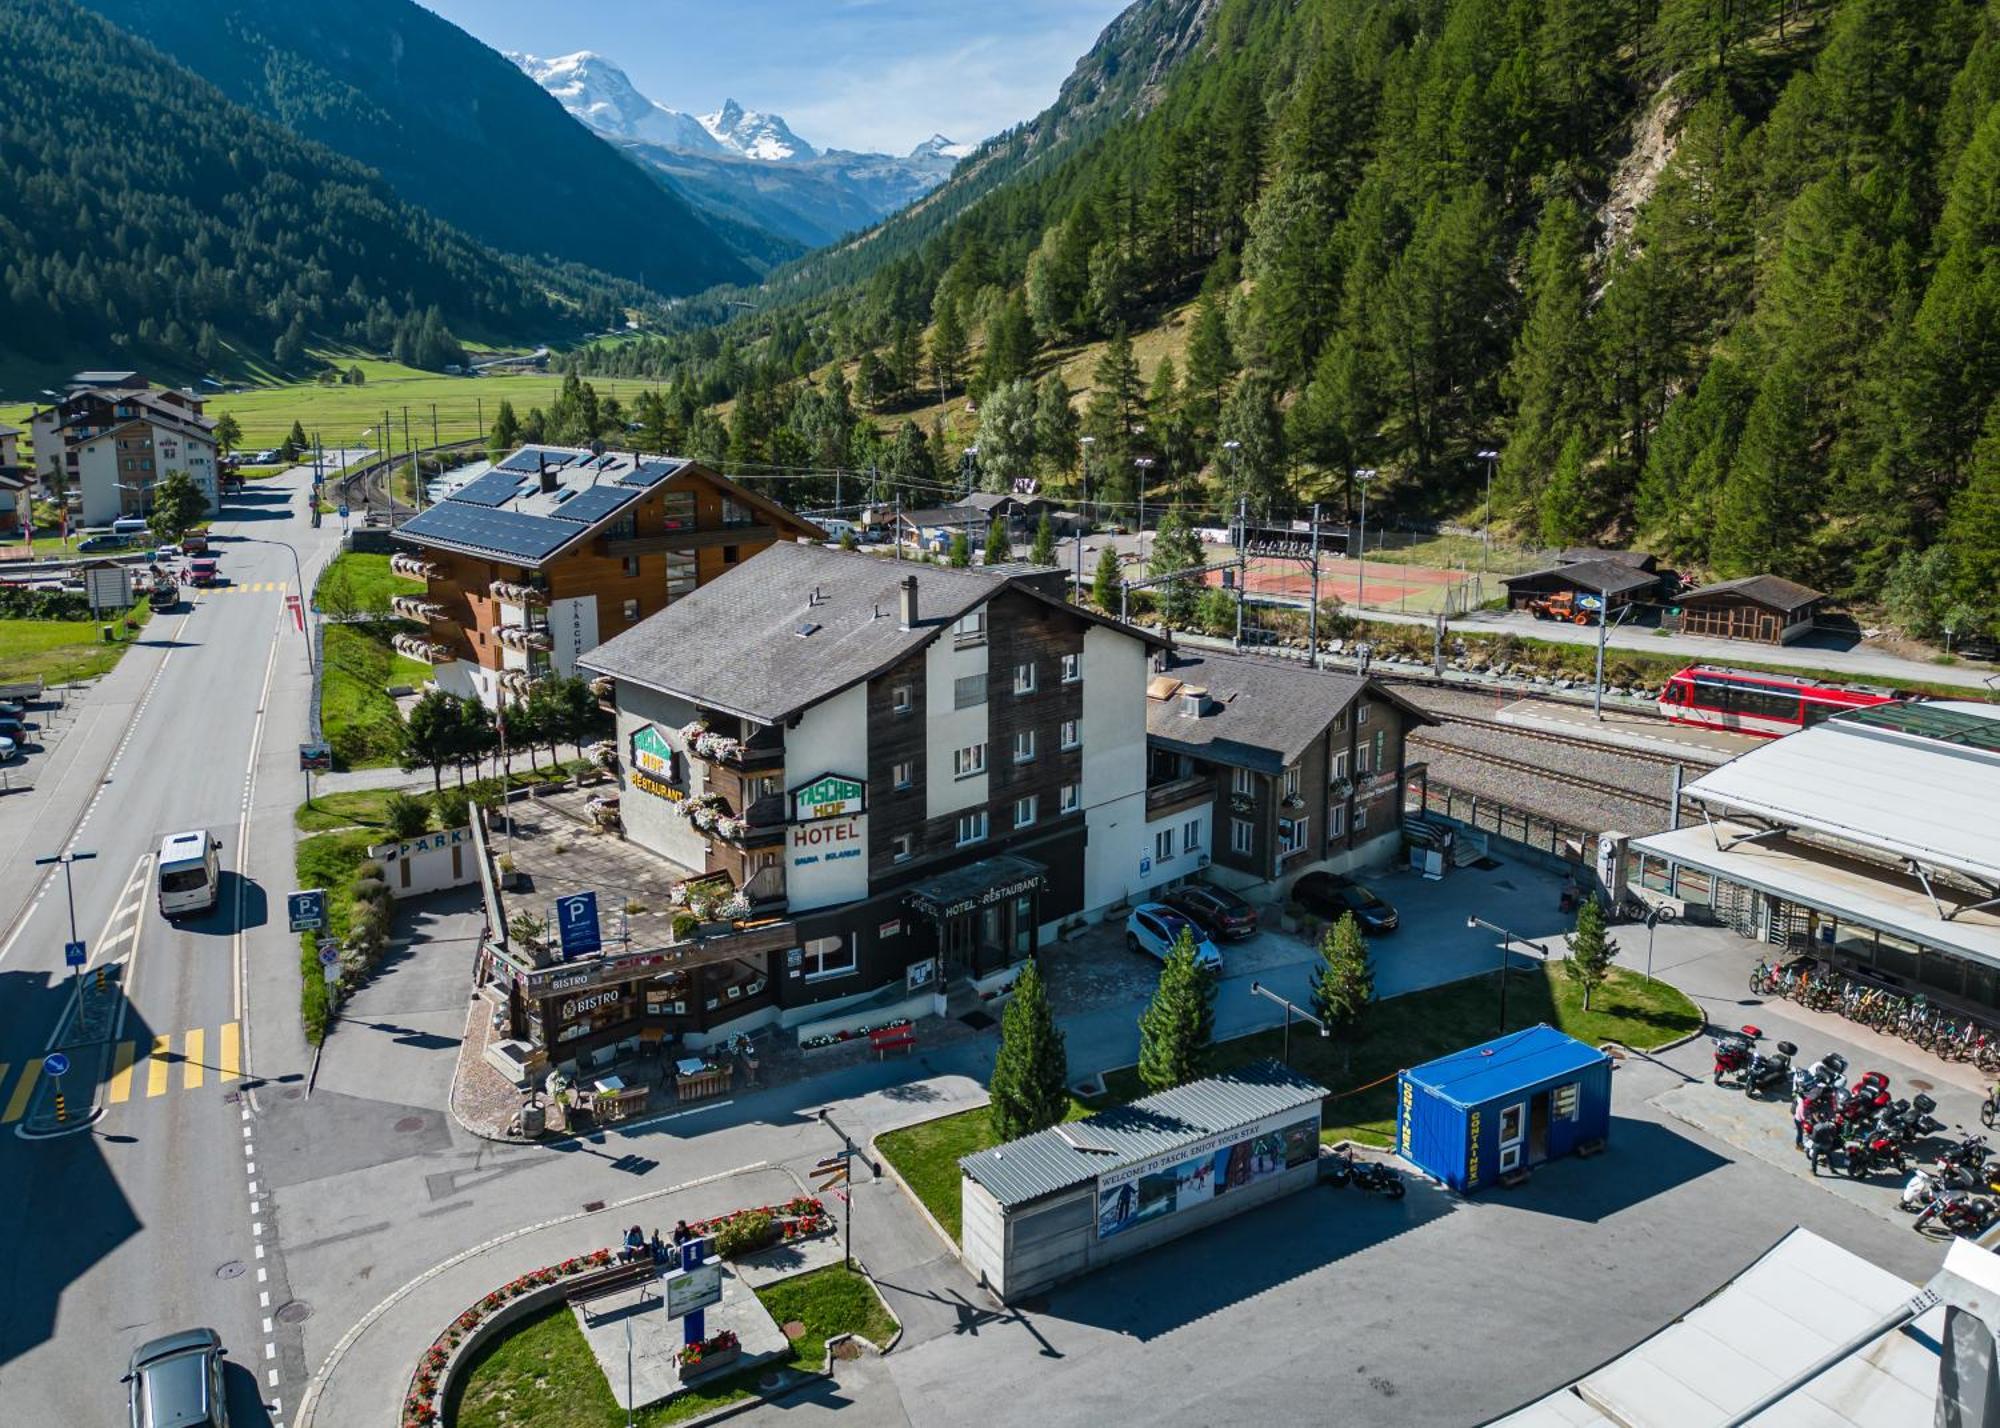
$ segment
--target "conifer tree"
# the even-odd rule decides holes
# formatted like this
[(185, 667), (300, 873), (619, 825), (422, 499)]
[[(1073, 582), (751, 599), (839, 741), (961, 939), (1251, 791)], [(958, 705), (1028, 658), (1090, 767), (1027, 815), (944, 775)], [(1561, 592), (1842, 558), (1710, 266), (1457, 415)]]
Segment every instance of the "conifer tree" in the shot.
[(1582, 543), (1596, 526), (1596, 503), (1590, 475), (1586, 470), (1587, 448), (1581, 431), (1573, 431), (1563, 445), (1551, 475), (1539, 499), (1539, 525), (1543, 543), (1554, 547)]
[(1607, 936), (1604, 909), (1596, 897), (1585, 897), (1578, 909), (1574, 931), (1566, 936), (1568, 955), (1565, 961), (1565, 971), (1582, 989), (1584, 1010), (1589, 1011), (1593, 992), (1606, 981), (1618, 951), (1617, 943)]
[(958, 386), (962, 373), (967, 347), (967, 341), (956, 302), (947, 296), (939, 303), (935, 313), (930, 348), (933, 378), (941, 399)]
[(1150, 1091), (1161, 1091), (1199, 1078), (1207, 1068), (1213, 1031), (1213, 1006), (1216, 978), (1197, 961), (1192, 933), (1184, 928), (1167, 952), (1153, 998), (1140, 1018), (1141, 1043), (1137, 1070), (1140, 1078)]
[(1065, 1036), (1055, 1023), (1038, 964), (1031, 958), (1022, 968), (1001, 1019), (1000, 1040), (990, 1084), (989, 1124), (996, 1139), (1004, 1143), (1062, 1123), (1069, 1111)]
[(965, 568), (971, 565), (971, 550), (966, 532), (962, 528), (954, 532), (949, 545), (948, 564), (955, 568)]
[(1108, 613), (1117, 613), (1120, 601), (1122, 579), (1119, 560), (1113, 547), (1107, 542), (1101, 549), (1093, 574), (1092, 599), (1099, 609)]
[(1984, 430), (1972, 454), (1969, 480), (1952, 502), (1945, 543), (1956, 555), (1949, 589), (1953, 599), (1969, 608), (1977, 624), (1987, 633), (2000, 633), (2000, 400), (1988, 408)]
[[(1163, 516), (1154, 535), (1148, 565), (1148, 576), (1157, 577), (1202, 568), (1206, 561), (1200, 541), (1177, 502)], [(1152, 588), (1161, 614), (1168, 626), (1181, 627), (1191, 624), (1203, 584), (1201, 574), (1184, 575)]]
[[(1348, 911), (1322, 935), (1319, 947), (1319, 960), (1310, 976), (1311, 1008), (1335, 1033), (1352, 1032), (1375, 997), (1370, 955), (1366, 940), (1353, 913)], [(1343, 1066), (1351, 1062), (1351, 1041), (1342, 1037)]]
[(1816, 505), (1817, 471), (1810, 452), (1813, 439), (1804, 382), (1795, 363), (1786, 357), (1766, 373), (1746, 418), (1742, 437), (1719, 503), (1711, 553), (1717, 571), (1727, 577), (1764, 573), (1802, 574), (1796, 553), (1805, 534), (1803, 513)]
[(1029, 560), (1038, 565), (1052, 565), (1055, 557), (1055, 538), (1052, 523), (1048, 514), (1044, 512), (1040, 518), (1034, 536)]
[(989, 520), (983, 555), (985, 564), (990, 566), (1007, 563), (1012, 557), (1007, 521), (998, 515)]
[(1582, 217), (1572, 200), (1560, 195), (1546, 205), (1530, 262), (1526, 298), (1529, 312), (1501, 385), (1515, 404), (1515, 417), (1502, 456), (1504, 491), (1515, 496), (1517, 505), (1532, 501), (1551, 477), (1558, 453), (1592, 409), (1593, 352), (1587, 316), (1589, 300)]

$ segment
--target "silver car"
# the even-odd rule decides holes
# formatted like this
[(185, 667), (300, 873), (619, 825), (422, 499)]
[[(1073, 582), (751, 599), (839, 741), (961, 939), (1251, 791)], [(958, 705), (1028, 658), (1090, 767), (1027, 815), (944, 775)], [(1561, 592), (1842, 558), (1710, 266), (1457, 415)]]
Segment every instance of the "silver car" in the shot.
[(130, 1428), (227, 1428), (228, 1418), (224, 1385), (223, 1356), (225, 1351), (215, 1330), (206, 1327), (187, 1330), (147, 1342), (134, 1351), (124, 1380), (129, 1390)]

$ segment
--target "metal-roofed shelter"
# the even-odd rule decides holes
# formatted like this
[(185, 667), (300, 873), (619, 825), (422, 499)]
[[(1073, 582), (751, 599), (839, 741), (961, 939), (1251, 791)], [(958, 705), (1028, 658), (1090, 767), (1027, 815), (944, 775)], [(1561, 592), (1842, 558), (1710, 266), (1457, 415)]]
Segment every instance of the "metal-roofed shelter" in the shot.
[(1546, 1025), (1538, 1025), (1406, 1070), (1399, 1077), (1396, 1150), (1405, 1159), (1454, 1190), (1469, 1194), (1505, 1176), (1603, 1141), (1610, 1130), (1611, 1062), (1609, 1055)]
[(1133, 1254), (1310, 1185), (1316, 1178), (1322, 1101), (1327, 1089), (1274, 1061), (1263, 1060), (961, 1158), (962, 1259), (1002, 1299), (1018, 1297)]
[[(1917, 1290), (1891, 1273), (1803, 1228), (1794, 1228), (1713, 1295), (1630, 1350), (1572, 1383), (1496, 1421), (1494, 1428), (1717, 1428), (1754, 1407), (1767, 1392), (1844, 1346), (1911, 1300)], [(1932, 1422), (1938, 1392), (1945, 1309), (1939, 1305), (1847, 1356), (1755, 1421), (1841, 1428), (1898, 1428)]]
[(1632, 840), (1627, 874), (1648, 900), (1667, 902), (1688, 919), (1716, 922), (1785, 950), (1814, 953), (1901, 991), (1920, 991), (1966, 1010), (2000, 1008), (2000, 840), (1994, 836), (1992, 810), (2000, 805), (2000, 706), (1955, 702), (1895, 702), (1846, 712), (1756, 748), (1709, 772), (1683, 791), (1701, 812), (1700, 823)]

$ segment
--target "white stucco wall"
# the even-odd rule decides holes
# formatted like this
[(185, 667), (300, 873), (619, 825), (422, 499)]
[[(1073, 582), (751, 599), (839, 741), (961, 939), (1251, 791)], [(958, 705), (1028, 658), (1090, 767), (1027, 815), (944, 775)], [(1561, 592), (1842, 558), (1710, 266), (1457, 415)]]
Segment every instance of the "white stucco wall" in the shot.
[[(549, 624), (552, 641), (551, 663), (556, 672), (565, 677), (574, 676), (576, 659), (600, 643), (597, 625), (597, 599), (593, 597), (553, 600), (550, 605)], [(520, 623), (519, 614), (512, 614), (509, 623)]]
[[(987, 744), (986, 767), (990, 768), (998, 752), (990, 747), (987, 702), (962, 710), (955, 709), (955, 683), (958, 677), (988, 673), (990, 645), (985, 641), (960, 649), (948, 629), (928, 648), (925, 667), (926, 766), (923, 772), (926, 795), (926, 816), (935, 819), (970, 807), (983, 806), (988, 800), (988, 777), (985, 773), (961, 779), (954, 776), (953, 751), (975, 744)], [(992, 697), (992, 679), (989, 675), (988, 700)]]
[[(1128, 886), (1128, 894), (1136, 898), (1202, 871), (1207, 866), (1212, 850), (1212, 804), (1203, 805), (1174, 812), (1146, 823), (1141, 860), (1133, 866), (1133, 880)], [(1157, 835), (1163, 831), (1172, 833), (1172, 855), (1164, 859), (1159, 856)], [(1196, 825), (1195, 845), (1191, 850), (1187, 845), (1186, 829), (1189, 824)]]
[[(868, 878), (868, 816), (862, 815), (792, 825), (785, 846), (787, 899), (794, 913), (866, 897)], [(866, 799), (867, 751), (867, 687), (863, 683), (813, 707), (785, 735), (786, 796), (825, 774), (836, 774), (863, 784)]]
[(1082, 796), (1087, 828), (1084, 902), (1087, 916), (1119, 902), (1141, 886), (1140, 860), (1151, 846), (1145, 818), (1145, 686), (1149, 671), (1144, 643), (1110, 628), (1093, 625), (1085, 633), (1083, 655)]
[(655, 726), (674, 751), (676, 773), (694, 793), (704, 790), (707, 764), (687, 759), (679, 730), (694, 719), (696, 710), (690, 702), (620, 681), (616, 687), (617, 716), (616, 724), (621, 773), (620, 816), (628, 839), (694, 872), (706, 869), (706, 838), (679, 810), (679, 805), (632, 783), (631, 742), (634, 734), (648, 724)]

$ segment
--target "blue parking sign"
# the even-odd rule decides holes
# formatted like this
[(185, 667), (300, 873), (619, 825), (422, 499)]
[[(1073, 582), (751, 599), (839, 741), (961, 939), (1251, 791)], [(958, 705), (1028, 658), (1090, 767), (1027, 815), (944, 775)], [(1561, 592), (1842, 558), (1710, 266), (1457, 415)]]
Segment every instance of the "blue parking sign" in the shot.
[(325, 893), (320, 889), (294, 891), (287, 896), (288, 919), (291, 931), (296, 932), (321, 930), (326, 926)]
[(557, 898), (555, 902), (560, 947), (565, 960), (597, 952), (603, 947), (595, 892), (584, 892)]

